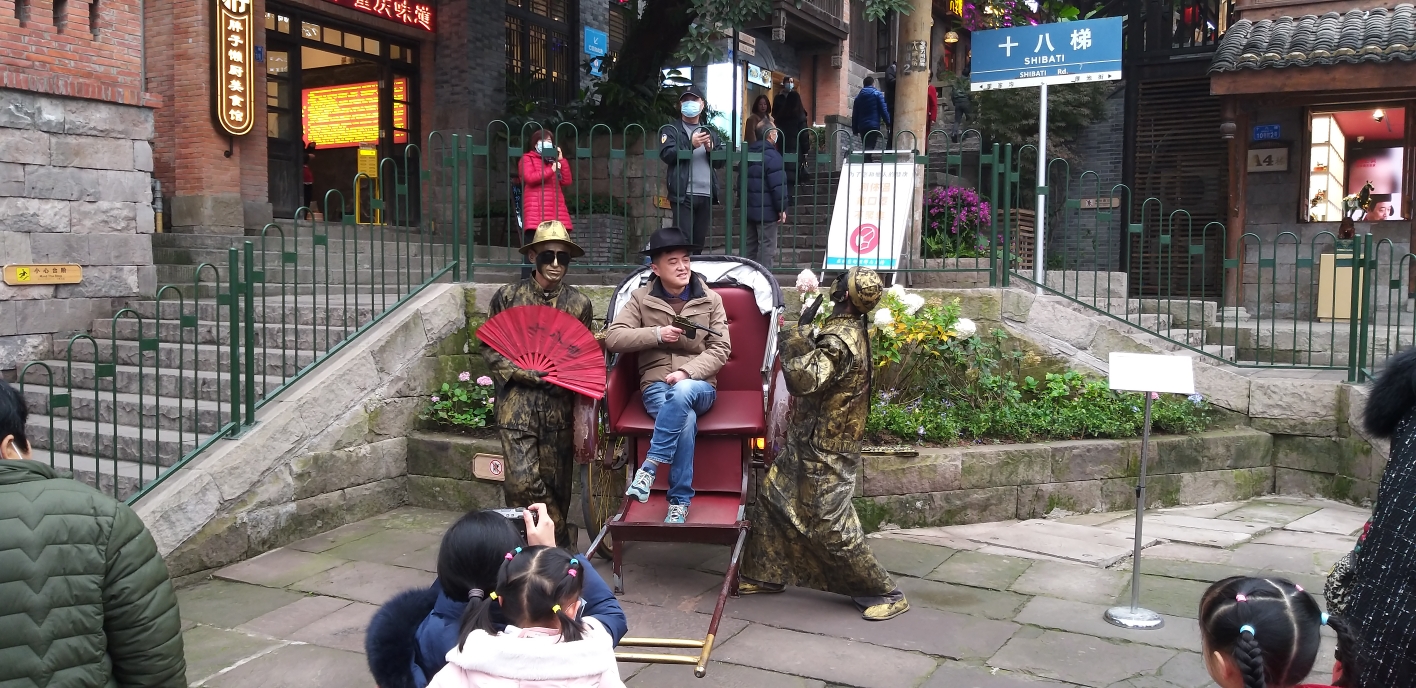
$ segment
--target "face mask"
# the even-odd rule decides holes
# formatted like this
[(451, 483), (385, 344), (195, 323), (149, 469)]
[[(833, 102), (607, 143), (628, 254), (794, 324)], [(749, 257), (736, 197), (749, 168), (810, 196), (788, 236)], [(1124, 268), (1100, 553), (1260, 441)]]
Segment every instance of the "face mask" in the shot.
[(555, 147), (553, 143), (548, 141), (543, 141), (537, 144), (538, 151), (542, 153), (548, 153), (554, 151)]
[(681, 104), (681, 112), (684, 117), (688, 117), (690, 118), (698, 116), (702, 110), (702, 104), (697, 101), (686, 101)]
[(784, 84), (784, 87), (785, 91), (790, 92), (794, 90), (794, 83), (788, 83)]

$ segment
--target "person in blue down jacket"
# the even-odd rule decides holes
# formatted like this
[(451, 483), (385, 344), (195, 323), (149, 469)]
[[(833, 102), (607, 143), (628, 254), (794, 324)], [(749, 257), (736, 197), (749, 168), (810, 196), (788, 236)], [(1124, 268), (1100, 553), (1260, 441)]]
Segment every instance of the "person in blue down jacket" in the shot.
[(788, 200), (788, 185), (782, 157), (774, 145), (779, 134), (776, 130), (771, 130), (766, 137), (750, 144), (748, 149), (750, 154), (761, 154), (761, 159), (748, 162), (747, 179), (743, 196), (747, 223), (743, 255), (770, 270), (777, 250), (777, 237), (780, 223), (785, 223)]
[(862, 142), (866, 150), (874, 150), (882, 141), (881, 125), (890, 125), (892, 121), (884, 94), (874, 87), (874, 77), (866, 76), (863, 82), (863, 86), (856, 95), (852, 110), (852, 128), (855, 135), (862, 137)]

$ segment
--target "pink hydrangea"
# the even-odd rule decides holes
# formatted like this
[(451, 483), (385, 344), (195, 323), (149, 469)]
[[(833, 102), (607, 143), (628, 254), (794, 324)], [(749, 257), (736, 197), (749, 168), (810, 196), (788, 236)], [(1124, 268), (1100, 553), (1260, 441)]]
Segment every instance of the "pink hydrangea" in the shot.
[(480, 386), (489, 386), (493, 385), (493, 380), (488, 376), (484, 376), (477, 377), (476, 384)]
[(440, 401), (440, 400), (439, 396), (435, 395), (434, 394), (431, 398), (431, 402), (436, 403)]
[(460, 373), (458, 377), (459, 381), (464, 382), (468, 382), (471, 378), (470, 372), (465, 371)]

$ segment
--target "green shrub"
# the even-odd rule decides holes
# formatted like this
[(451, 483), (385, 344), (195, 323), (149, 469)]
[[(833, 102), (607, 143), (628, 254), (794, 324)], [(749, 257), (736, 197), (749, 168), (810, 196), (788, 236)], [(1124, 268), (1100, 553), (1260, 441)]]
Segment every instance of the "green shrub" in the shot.
[(439, 391), (429, 397), (429, 405), (419, 416), (424, 422), (435, 427), (463, 432), (493, 427), (494, 391), (493, 381), (485, 375), (472, 381), (470, 372), (461, 372), (456, 381), (443, 383)]

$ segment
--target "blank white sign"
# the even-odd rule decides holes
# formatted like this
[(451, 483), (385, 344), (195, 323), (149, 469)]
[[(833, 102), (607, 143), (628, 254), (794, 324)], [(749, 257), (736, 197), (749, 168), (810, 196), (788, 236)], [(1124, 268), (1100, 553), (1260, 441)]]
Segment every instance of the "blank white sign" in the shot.
[(1192, 357), (1180, 355), (1161, 355), (1112, 352), (1109, 359), (1110, 390), (1127, 391), (1190, 394), (1195, 393)]

